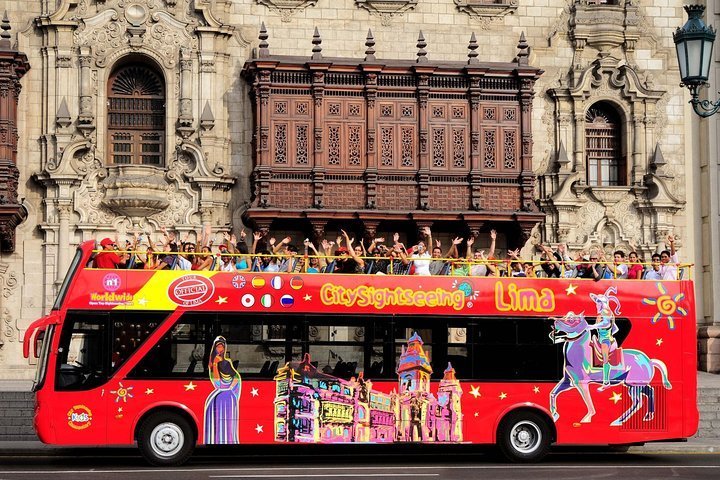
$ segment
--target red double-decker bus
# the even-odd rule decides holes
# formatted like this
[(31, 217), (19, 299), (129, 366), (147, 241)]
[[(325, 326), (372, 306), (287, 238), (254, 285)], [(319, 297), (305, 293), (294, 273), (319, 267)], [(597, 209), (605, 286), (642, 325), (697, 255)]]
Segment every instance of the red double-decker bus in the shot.
[(689, 280), (661, 281), (503, 278), (488, 277), (238, 273), (177, 271), (109, 270), (86, 268), (93, 254), (93, 242), (81, 244), (50, 314), (32, 324), (24, 336), (24, 355), (37, 354), (35, 427), (42, 442), (60, 445), (137, 445), (150, 464), (169, 465), (185, 462), (198, 444), (367, 443), (497, 444), (511, 460), (528, 461), (541, 459), (553, 444), (624, 445), (690, 437), (699, 426), (696, 399), (696, 336), (693, 283)]

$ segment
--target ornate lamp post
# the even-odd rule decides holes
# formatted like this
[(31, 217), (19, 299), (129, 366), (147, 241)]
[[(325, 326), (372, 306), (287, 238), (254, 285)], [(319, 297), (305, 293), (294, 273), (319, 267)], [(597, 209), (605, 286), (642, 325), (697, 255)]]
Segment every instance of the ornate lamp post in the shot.
[(706, 7), (702, 5), (686, 5), (684, 8), (688, 15), (688, 20), (686, 24), (676, 30), (673, 36), (675, 42), (681, 77), (681, 85), (688, 88), (692, 96), (691, 103), (696, 114), (702, 117), (708, 117), (716, 113), (720, 108), (720, 100), (714, 102), (699, 99), (698, 88), (707, 84), (712, 58), (712, 51), (716, 32), (713, 28), (706, 25), (701, 18)]

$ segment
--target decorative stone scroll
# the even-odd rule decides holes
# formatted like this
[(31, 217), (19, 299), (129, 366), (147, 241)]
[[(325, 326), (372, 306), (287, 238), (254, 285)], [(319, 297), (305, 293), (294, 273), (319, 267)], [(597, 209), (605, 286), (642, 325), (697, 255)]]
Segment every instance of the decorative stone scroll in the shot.
[(266, 6), (280, 15), (283, 22), (289, 22), (294, 14), (299, 11), (311, 6), (315, 6), (318, 0), (255, 0), (258, 4)]
[(518, 7), (518, 0), (454, 0), (458, 10), (468, 14), (483, 25), (488, 25), (499, 21), (507, 15), (515, 13)]
[(367, 9), (371, 14), (379, 16), (381, 19), (381, 24), (385, 26), (389, 25), (394, 17), (401, 15), (405, 12), (415, 8), (419, 0), (355, 0), (356, 7)]

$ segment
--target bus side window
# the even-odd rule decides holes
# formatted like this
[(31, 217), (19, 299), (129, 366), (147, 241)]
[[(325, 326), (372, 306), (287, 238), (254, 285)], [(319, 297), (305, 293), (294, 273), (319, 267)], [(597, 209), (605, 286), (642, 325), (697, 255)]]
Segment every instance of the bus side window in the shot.
[(552, 323), (549, 319), (541, 317), (516, 317), (512, 318), (478, 318), (475, 333), (476, 346), (473, 351), (474, 378), (481, 380), (541, 381), (556, 381), (561, 377), (562, 363), (562, 351), (560, 346), (554, 344), (548, 337)]
[(236, 370), (245, 378), (256, 378), (273, 379), (279, 368), (285, 365), (288, 360), (288, 350), (297, 354), (290, 353), (290, 358), (299, 359), (301, 354), (300, 337), (300, 331), (294, 320), (298, 316), (269, 314), (267, 315), (248, 313), (219, 314), (216, 335), (222, 335), (227, 341), (227, 355), (231, 360)]
[(120, 312), (110, 312), (110, 321), (112, 328), (111, 338), (112, 340), (111, 350), (112, 354), (111, 365), (111, 372), (116, 371), (140, 346), (147, 338), (168, 315), (164, 312)]
[(154, 379), (173, 378), (207, 378), (208, 352), (213, 341), (212, 330), (216, 318), (215, 314), (195, 313), (186, 313), (178, 321), (129, 373), (128, 378)]
[[(472, 378), (472, 364), (471, 360), (472, 348), (472, 343), (468, 341), (468, 332), (473, 326), (467, 323), (455, 324), (451, 322), (448, 326), (448, 336), (447, 359), (448, 364), (454, 369), (456, 378), (461, 379), (465, 379)], [(435, 368), (445, 368), (446, 366), (436, 364)]]
[(361, 371), (365, 374), (365, 350), (366, 328), (360, 319), (344, 316), (307, 316), (307, 351), (310, 356), (312, 364), (322, 372), (329, 375), (347, 380), (358, 376)]

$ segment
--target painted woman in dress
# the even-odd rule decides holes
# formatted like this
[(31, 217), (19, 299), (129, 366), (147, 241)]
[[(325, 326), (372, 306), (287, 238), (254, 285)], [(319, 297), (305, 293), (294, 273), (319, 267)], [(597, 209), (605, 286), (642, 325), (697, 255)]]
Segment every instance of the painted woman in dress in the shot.
[(205, 404), (205, 434), (204, 443), (209, 444), (238, 444), (239, 409), (239, 400), (241, 389), (241, 376), (234, 367), (231, 361), (226, 355), (227, 343), (224, 337), (218, 336), (213, 343), (209, 363), (209, 377), (215, 389), (207, 397)]

